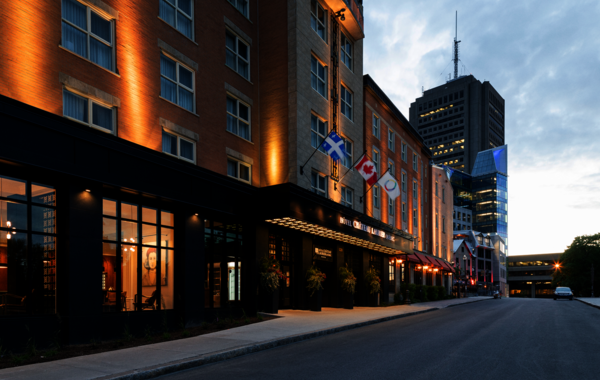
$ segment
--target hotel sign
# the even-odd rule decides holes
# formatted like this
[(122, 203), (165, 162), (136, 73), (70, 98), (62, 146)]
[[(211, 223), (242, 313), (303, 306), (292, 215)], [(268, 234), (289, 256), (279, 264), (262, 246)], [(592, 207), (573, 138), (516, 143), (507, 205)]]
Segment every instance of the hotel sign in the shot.
[(315, 247), (314, 249), (315, 253), (315, 259), (317, 259), (325, 261), (333, 261), (332, 252), (331, 250), (324, 249)]
[(340, 217), (340, 223), (348, 226), (356, 228), (368, 233), (379, 236), (383, 238), (391, 241), (395, 241), (395, 237), (380, 230), (370, 226), (364, 224), (359, 221), (354, 221), (347, 219), (343, 217)]

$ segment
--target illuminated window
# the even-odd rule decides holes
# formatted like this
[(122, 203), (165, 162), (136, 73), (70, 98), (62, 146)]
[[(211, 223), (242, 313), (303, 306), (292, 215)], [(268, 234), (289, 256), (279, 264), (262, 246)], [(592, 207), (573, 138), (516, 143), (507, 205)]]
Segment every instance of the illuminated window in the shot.
[(160, 0), (159, 17), (170, 25), (189, 38), (193, 40), (193, 0)]
[(321, 95), (325, 98), (327, 98), (326, 94), (326, 90), (327, 86), (326, 83), (327, 79), (325, 66), (318, 60), (313, 56), (311, 56), (311, 87)]
[(162, 144), (163, 152), (191, 162), (195, 162), (195, 158), (196, 156), (195, 152), (196, 146), (195, 142), (194, 142), (176, 134), (167, 132), (163, 130), (162, 135)]
[(251, 183), (251, 165), (232, 158), (227, 158), (227, 175), (230, 177), (235, 178), (239, 180), (244, 182)]
[(379, 139), (380, 137), (380, 120), (378, 116), (374, 114), (373, 115), (373, 136)]
[(342, 85), (341, 88), (341, 113), (346, 116), (349, 120), (353, 120), (353, 115), (352, 108), (353, 104), (352, 99), (353, 95), (346, 87)]
[(391, 151), (395, 151), (395, 133), (390, 129), (388, 129), (388, 147)]
[(165, 99), (182, 107), (190, 112), (194, 112), (194, 74), (192, 70), (187, 68), (177, 61), (176, 61), (161, 53), (160, 60), (161, 82), (161, 91), (160, 96)]
[(343, 186), (342, 187), (341, 193), (342, 195), (341, 200), (341, 204), (348, 207), (352, 208), (353, 206), (353, 190), (347, 187)]
[(322, 153), (327, 154), (325, 150), (321, 145), (323, 141), (328, 134), (327, 126), (327, 122), (321, 119), (317, 116), (311, 113), (311, 146), (316, 149), (318, 148)]
[(87, 59), (100, 66), (109, 70), (114, 71), (114, 29), (113, 20), (108, 19), (82, 4), (74, 0), (62, 0), (62, 41), (61, 46)]
[(231, 96), (227, 96), (227, 131), (235, 134), (249, 141), (251, 140), (250, 117), (250, 107), (246, 104)]
[(344, 140), (345, 148), (346, 155), (342, 158), (342, 165), (343, 165), (347, 168), (352, 168), (353, 160), (353, 142), (343, 137), (341, 138)]
[(78, 121), (108, 133), (116, 134), (116, 123), (115, 108), (76, 94), (63, 88), (63, 115), (67, 117)]
[(244, 16), (248, 17), (248, 0), (228, 0), (231, 4), (235, 6)]
[(226, 32), (226, 65), (231, 68), (243, 77), (250, 80), (250, 72), (249, 68), (250, 64), (250, 60), (249, 56), (250, 52), (249, 46), (236, 35), (228, 30)]
[(326, 13), (319, 3), (315, 0), (311, 0), (311, 26), (314, 31), (324, 40), (326, 40), (325, 33), (325, 24), (326, 16), (325, 18)]
[(350, 40), (351, 39), (348, 39), (344, 33), (341, 33), (341, 39), (340, 43), (341, 47), (341, 60), (351, 71), (352, 69), (352, 44)]
[(316, 193), (325, 197), (327, 196), (327, 177), (324, 175), (320, 173), (314, 171), (312, 172), (311, 173), (311, 190)]

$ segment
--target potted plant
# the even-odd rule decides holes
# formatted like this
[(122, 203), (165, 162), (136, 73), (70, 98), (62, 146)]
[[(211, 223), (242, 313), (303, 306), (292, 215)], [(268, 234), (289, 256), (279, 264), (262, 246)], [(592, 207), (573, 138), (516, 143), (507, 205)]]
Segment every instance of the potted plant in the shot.
[(349, 269), (347, 265), (339, 268), (339, 274), (341, 282), (342, 296), (342, 302), (343, 308), (348, 309), (353, 309), (353, 296), (355, 292), (356, 282), (356, 278), (353, 273)]
[(309, 269), (307, 272), (307, 288), (309, 291), (309, 295), (310, 311), (321, 311), (322, 293), (323, 288), (324, 290), (322, 283), (326, 280), (326, 275), (313, 265)]
[(261, 259), (259, 267), (259, 281), (261, 288), (262, 309), (265, 313), (276, 314), (278, 313), (279, 291), (280, 280), (287, 278), (281, 271), (279, 262), (270, 256)]
[(381, 290), (381, 281), (379, 277), (379, 273), (372, 265), (367, 271), (365, 275), (365, 281), (369, 294), (368, 296), (369, 300), (368, 302), (369, 306), (379, 306), (379, 294)]

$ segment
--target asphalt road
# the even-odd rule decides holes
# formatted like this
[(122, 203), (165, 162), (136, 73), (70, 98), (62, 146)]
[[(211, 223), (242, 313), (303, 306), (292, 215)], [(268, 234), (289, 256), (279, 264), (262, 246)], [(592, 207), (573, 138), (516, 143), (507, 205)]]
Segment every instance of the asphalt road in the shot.
[(359, 379), (561, 379), (600, 379), (600, 310), (576, 301), (561, 300), (504, 298), (459, 306), (361, 328), (293, 344), (161, 377), (170, 380), (197, 379)]

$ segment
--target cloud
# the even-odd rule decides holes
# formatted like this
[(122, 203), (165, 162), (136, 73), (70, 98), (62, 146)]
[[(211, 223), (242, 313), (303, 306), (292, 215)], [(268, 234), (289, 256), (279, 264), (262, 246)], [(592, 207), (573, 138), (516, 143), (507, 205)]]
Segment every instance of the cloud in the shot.
[[(600, 1), (567, 2), (555, 0), (473, 2), (464, 0), (451, 1), (437, 0), (402, 2), (395, 0), (364, 0), (365, 21), (364, 72), (373, 78), (406, 116), (411, 102), (421, 95), (421, 87), (428, 89), (442, 84), (453, 69), (451, 65), (455, 10), (458, 10), (458, 36), (461, 41), (461, 72), (491, 83), (506, 100), (506, 141), (509, 146), (509, 238), (511, 254), (561, 251), (576, 236), (587, 233), (597, 211), (600, 191), (600, 119), (598, 90), (600, 82)], [(559, 238), (555, 232), (559, 224), (562, 229)], [(535, 233), (541, 239), (530, 239), (531, 233)]]

